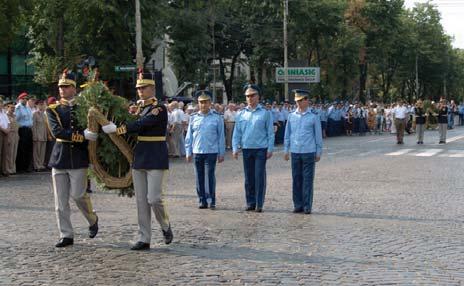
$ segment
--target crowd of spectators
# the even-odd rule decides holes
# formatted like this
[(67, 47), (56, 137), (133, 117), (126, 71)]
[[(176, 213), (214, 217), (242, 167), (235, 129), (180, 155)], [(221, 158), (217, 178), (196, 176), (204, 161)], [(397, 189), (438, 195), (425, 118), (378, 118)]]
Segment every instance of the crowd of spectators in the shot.
[[(335, 102), (327, 104), (316, 103), (311, 105), (312, 110), (319, 115), (323, 132), (323, 137), (346, 136), (389, 133), (396, 134), (395, 117), (394, 112), (399, 103), (387, 104), (376, 102), (365, 103), (347, 102)], [(185, 105), (181, 102), (166, 103), (169, 113), (168, 144), (171, 158), (184, 156), (185, 152), (183, 145), (183, 135), (188, 126), (189, 117), (192, 113), (197, 111), (197, 106), (190, 104)], [(262, 105), (272, 113), (273, 117), (275, 133), (275, 144), (278, 145), (283, 143), (286, 122), (289, 114), (295, 110), (296, 105), (286, 102), (278, 104), (277, 102), (262, 102)], [(232, 136), (236, 113), (246, 107), (245, 103), (238, 103), (220, 104), (216, 103), (211, 106), (215, 111), (223, 116), (225, 125), (226, 149), (231, 149)], [(447, 104), (447, 119), (448, 129), (453, 129), (455, 125), (455, 117), (459, 118), (459, 125), (464, 125), (464, 102), (458, 105), (451, 99)], [(425, 129), (438, 129), (439, 107), (439, 102), (429, 101), (425, 108), (426, 117)], [(409, 134), (415, 132), (416, 119), (415, 114), (417, 102), (404, 104), (406, 114), (404, 130)]]
[[(54, 141), (46, 125), (45, 110), (47, 105), (56, 103), (56, 98), (50, 97), (45, 101), (37, 99), (24, 92), (19, 95), (16, 101), (4, 101), (0, 96), (0, 174), (4, 176), (19, 173), (46, 170), (49, 158)], [(311, 110), (319, 115), (323, 132), (323, 137), (363, 135), (369, 134), (396, 133), (394, 111), (397, 104), (385, 104), (377, 102), (371, 102), (364, 104), (357, 102), (340, 101), (326, 104), (316, 103), (312, 104)], [(191, 113), (198, 112), (197, 105), (174, 101), (166, 104), (169, 114), (168, 132), (167, 137), (170, 157), (185, 157), (185, 147), (184, 139)], [(287, 102), (280, 103), (274, 102), (261, 102), (263, 106), (273, 114), (275, 141), (276, 146), (283, 143), (286, 122), (289, 114), (295, 110), (296, 106)], [(246, 107), (245, 103), (234, 103), (224, 104), (214, 103), (211, 108), (224, 117), (226, 149), (232, 149), (232, 136), (237, 112)], [(464, 103), (456, 104), (453, 100), (445, 101), (446, 106), (447, 124), (448, 129), (454, 128), (456, 116), (460, 125), (464, 125)], [(425, 115), (425, 129), (438, 129), (440, 108), (439, 103), (429, 101), (424, 105)], [(415, 129), (415, 117), (416, 103), (406, 103), (406, 116), (404, 129), (408, 133), (413, 133)], [(137, 112), (137, 106), (134, 102), (127, 111), (133, 114)]]
[(46, 121), (45, 112), (46, 106), (56, 102), (56, 98), (50, 97), (47, 102), (35, 98), (24, 92), (17, 97), (16, 102), (12, 101), (4, 101), (0, 95), (0, 175), (7, 176), (18, 173), (37, 171), (37, 172), (46, 170), (48, 161), (54, 141), (48, 130)]

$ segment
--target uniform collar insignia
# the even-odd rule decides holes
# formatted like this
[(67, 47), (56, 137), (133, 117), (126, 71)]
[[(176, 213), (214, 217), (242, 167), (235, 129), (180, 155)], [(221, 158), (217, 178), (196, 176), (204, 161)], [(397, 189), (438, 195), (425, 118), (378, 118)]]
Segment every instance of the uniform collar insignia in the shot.
[(146, 100), (138, 100), (137, 102), (140, 106), (144, 107), (149, 105), (153, 105), (157, 100), (155, 97), (151, 97), (153, 98), (150, 98)]
[(75, 105), (75, 100), (74, 98), (70, 100), (67, 100), (63, 98), (59, 100), (61, 101), (60, 102), (62, 105), (71, 106)]

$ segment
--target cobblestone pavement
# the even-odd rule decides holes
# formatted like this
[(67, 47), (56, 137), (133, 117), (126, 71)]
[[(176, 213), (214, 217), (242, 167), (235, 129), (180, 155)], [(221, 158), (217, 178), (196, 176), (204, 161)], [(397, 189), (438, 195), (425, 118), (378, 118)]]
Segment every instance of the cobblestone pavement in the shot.
[[(100, 232), (95, 239), (88, 239), (85, 220), (74, 205), (72, 218), (76, 234), (74, 246), (57, 250), (54, 245), (58, 238), (49, 173), (22, 175), (0, 179), (1, 198), (0, 203), (0, 285), (279, 285), (460, 285), (464, 284), (464, 194), (463, 157), (445, 154), (464, 154), (464, 129), (451, 131), (448, 137), (456, 139), (445, 145), (434, 145), (437, 132), (427, 132), (425, 146), (416, 146), (413, 136), (407, 136), (405, 146), (396, 146), (391, 135), (327, 139), (322, 161), (317, 164), (313, 215), (292, 214), (290, 163), (282, 160), (282, 153), (278, 151), (268, 163), (268, 186), (264, 213), (244, 212), (244, 192), (241, 160), (235, 161), (228, 155), (225, 162), (217, 167), (218, 208), (214, 211), (197, 209), (194, 185), (193, 166), (178, 159), (172, 161), (167, 198), (175, 239), (169, 247), (163, 244), (159, 226), (153, 222), (152, 250), (145, 252), (133, 252), (128, 249), (137, 232), (135, 199), (97, 191), (91, 196), (100, 218)], [(433, 156), (413, 156), (422, 152)]]

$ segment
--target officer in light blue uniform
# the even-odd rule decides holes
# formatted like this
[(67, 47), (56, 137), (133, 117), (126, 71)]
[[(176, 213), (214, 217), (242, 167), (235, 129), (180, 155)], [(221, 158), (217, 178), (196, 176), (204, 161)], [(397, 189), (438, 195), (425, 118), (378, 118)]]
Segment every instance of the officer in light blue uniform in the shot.
[(259, 102), (260, 90), (258, 86), (253, 84), (247, 84), (244, 88), (246, 99), (248, 105), (237, 114), (232, 143), (233, 157), (237, 160), (239, 147), (243, 153), (243, 161), (245, 177), (246, 204), (247, 203), (246, 211), (251, 211), (262, 212), (265, 198), (266, 184), (266, 161), (271, 158), (274, 147), (274, 141), (273, 118), (271, 112), (266, 110)]
[[(193, 157), (195, 166), (196, 182), (196, 188), (199, 201), (199, 208), (202, 209), (208, 208), (208, 202), (210, 209), (214, 210), (216, 207), (216, 199), (215, 192), (216, 182), (215, 173), (216, 161), (220, 163), (224, 161), (225, 146), (224, 123), (222, 116), (211, 109), (211, 93), (208, 91), (197, 91), (195, 95), (198, 99), (199, 108), (199, 112), (195, 113), (191, 115), (185, 140), (186, 158), (187, 162), (191, 162)], [(205, 177), (205, 167), (207, 171)]]
[(321, 123), (322, 131), (323, 138), (327, 137), (326, 136), (327, 125), (328, 115), (327, 107), (323, 104), (320, 104), (320, 107), (318, 111), (319, 115), (320, 115), (320, 119)]
[(339, 136), (342, 134), (343, 130), (343, 125), (342, 116), (341, 105), (338, 101), (336, 104), (329, 113), (328, 116), (328, 136)]
[(311, 102), (309, 98), (309, 92), (305, 90), (294, 90), (296, 103), (298, 107), (296, 111), (290, 114), (287, 123), (284, 141), (284, 159), (289, 160), (291, 155), (292, 178), (293, 182), (292, 190), (293, 192), (294, 213), (301, 213), (310, 214), (312, 210), (313, 196), (313, 187), (315, 168), (315, 162), (319, 162), (322, 152), (322, 136), (321, 125), (319, 116), (309, 108)]

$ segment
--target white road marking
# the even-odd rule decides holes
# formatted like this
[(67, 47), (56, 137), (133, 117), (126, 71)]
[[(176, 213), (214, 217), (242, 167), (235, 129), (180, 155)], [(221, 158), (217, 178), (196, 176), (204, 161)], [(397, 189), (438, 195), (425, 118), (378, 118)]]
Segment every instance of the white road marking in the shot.
[(401, 149), (401, 150), (385, 154), (385, 155), (390, 156), (397, 156), (406, 154), (414, 150), (415, 149)]
[(464, 134), (463, 136), (457, 136), (450, 138), (446, 140), (447, 143), (456, 141), (461, 139), (464, 138)]
[(415, 154), (415, 156), (422, 157), (430, 157), (435, 155), (445, 150), (441, 149), (425, 149), (425, 151)]
[(358, 154), (358, 156), (362, 157), (365, 156), (376, 153), (378, 151), (376, 150), (372, 150), (374, 151), (370, 151)]

